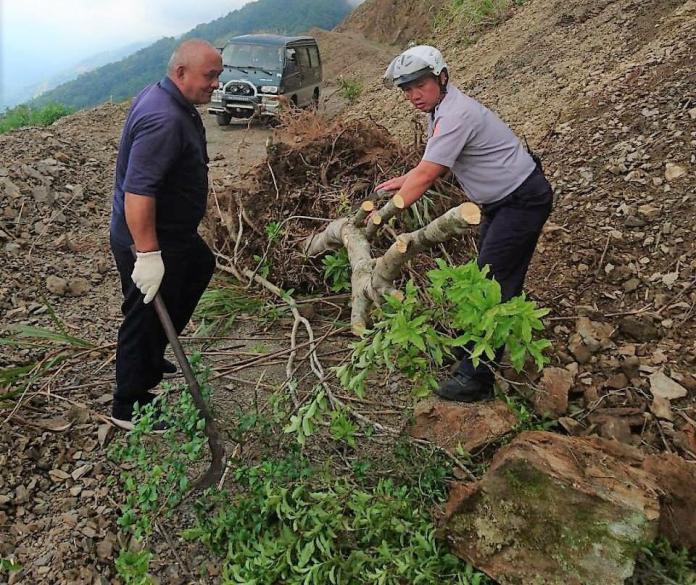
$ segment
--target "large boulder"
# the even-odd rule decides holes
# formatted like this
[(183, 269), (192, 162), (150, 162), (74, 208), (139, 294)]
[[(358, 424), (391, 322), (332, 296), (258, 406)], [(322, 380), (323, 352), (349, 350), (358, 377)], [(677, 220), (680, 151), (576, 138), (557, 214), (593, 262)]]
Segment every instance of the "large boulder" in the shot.
[(662, 453), (658, 455), (648, 455), (643, 462), (643, 469), (652, 474), (661, 490), (661, 512), (659, 528), (661, 534), (671, 541), (675, 546), (696, 550), (696, 465), (690, 463), (678, 456), (666, 453)]
[(641, 456), (632, 448), (598, 438), (568, 437), (548, 432), (525, 432), (498, 452), (484, 478), (465, 489), (455, 490), (458, 500), (449, 502), (441, 531), (454, 553), (488, 574), (503, 585), (621, 585), (633, 574), (635, 558), (641, 544), (652, 541), (657, 534), (660, 516), (659, 488), (652, 475), (639, 467)]

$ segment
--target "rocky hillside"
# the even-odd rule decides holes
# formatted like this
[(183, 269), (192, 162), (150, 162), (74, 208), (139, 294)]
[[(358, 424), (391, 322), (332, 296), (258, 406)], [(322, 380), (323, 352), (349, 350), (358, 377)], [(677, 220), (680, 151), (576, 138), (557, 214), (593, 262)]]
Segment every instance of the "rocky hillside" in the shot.
[(403, 0), (398, 2), (393, 0), (367, 0), (350, 14), (347, 19), (336, 28), (336, 32), (356, 32), (361, 34), (366, 38), (374, 42), (403, 45), (411, 41), (418, 42), (430, 37), (432, 33), (432, 26), (436, 17), (449, 0), (437, 0), (426, 2), (419, 0)]
[[(465, 36), (456, 19), (440, 19), (436, 38), (451, 65), (453, 81), (498, 112), (542, 154), (557, 195), (557, 204), (540, 242), (527, 285), (531, 296), (550, 309), (546, 333), (553, 341), (552, 364), (541, 377), (530, 374), (535, 390), (517, 417), (502, 400), (469, 410), (439, 405), (417, 407), (411, 418), (412, 399), (402, 381), (375, 384), (360, 411), (406, 434), (438, 443), (455, 461), (465, 447), (454, 476), (480, 480), (452, 487), (445, 534), (455, 552), (506, 583), (515, 582), (506, 570), (544, 571), (550, 556), (533, 545), (563, 538), (571, 522), (590, 531), (567, 548), (577, 563), (576, 547), (614, 536), (596, 532), (585, 513), (599, 510), (602, 527), (624, 514), (650, 539), (659, 531), (693, 548), (693, 464), (696, 454), (696, 247), (692, 235), (696, 214), (696, 4), (695, 0), (598, 1), (531, 0), (510, 11), (500, 25)], [(115, 579), (114, 559), (123, 545), (116, 522), (121, 496), (109, 481), (119, 470), (106, 456), (106, 444), (115, 439), (106, 418), (112, 391), (114, 341), (120, 313), (120, 295), (108, 245), (108, 218), (117, 142), (127, 106), (108, 104), (64, 118), (50, 127), (19, 130), (0, 137), (0, 315), (2, 323), (0, 413), (0, 435), (0, 558), (18, 559), (25, 568), (9, 579), (13, 583), (105, 583)], [(291, 145), (301, 163), (285, 166), (304, 192), (304, 172), (312, 179), (312, 199), (345, 210), (347, 191), (358, 198), (388, 166), (377, 164), (374, 152), (394, 156), (390, 140), (352, 164), (349, 170), (364, 169), (364, 184), (345, 172), (344, 136), (352, 118), (390, 131), (406, 146), (419, 135), (422, 115), (414, 113), (398, 92), (383, 89), (380, 73), (408, 39), (433, 40), (432, 17), (445, 3), (366, 1), (337, 32), (318, 32), (331, 93), (339, 97), (338, 75), (362, 82), (364, 93), (354, 104), (341, 103), (346, 119), (336, 122), (337, 134), (324, 136), (309, 115)], [(251, 409), (271, 385), (265, 370), (242, 370), (261, 353), (286, 356), (293, 320), (263, 322), (252, 316), (223, 339), (223, 347), (205, 344), (212, 364), (250, 379), (222, 378), (219, 395), (234, 398), (218, 411), (234, 429), (238, 399)], [(240, 195), (239, 176), (248, 171), (233, 155), (236, 150), (264, 157), (269, 130), (208, 126), (212, 184), (210, 217), (223, 219), (226, 195)], [(177, 535), (194, 514), (185, 508), (163, 531), (152, 547), (158, 558), (151, 568), (162, 583), (184, 583), (184, 569), (205, 568), (201, 582), (219, 582), (221, 560), (201, 546), (184, 544)], [(283, 177), (264, 159), (255, 171), (269, 174), (255, 204), (270, 213), (277, 209)], [(620, 559), (611, 581), (599, 576), (593, 583), (619, 583), (634, 570), (633, 557)], [(252, 231), (265, 243), (269, 232), (247, 221), (247, 243), (229, 247), (229, 257), (244, 254)], [(513, 434), (529, 426), (533, 409), (557, 432)], [(327, 441), (311, 452), (320, 460), (331, 450), (350, 463), (354, 453)], [(514, 399), (521, 381), (506, 370), (499, 384)], [(376, 433), (379, 443), (364, 443), (382, 458), (393, 438)], [(225, 353), (236, 334), (250, 341), (234, 359)], [(531, 518), (555, 520), (532, 523), (517, 514), (521, 494)], [(244, 447), (240, 459), (253, 458), (265, 439)], [(340, 296), (328, 301), (333, 322), (341, 316)], [(348, 344), (340, 338), (341, 347), (321, 355), (328, 365)], [(507, 536), (529, 525), (532, 542)], [(57, 336), (46, 338), (26, 327), (49, 327)], [(323, 207), (301, 211), (300, 216), (328, 215)], [(673, 507), (663, 499), (666, 492), (680, 494)], [(313, 144), (314, 158), (305, 159), (305, 144)], [(284, 381), (285, 356), (275, 362)], [(475, 526), (505, 527), (477, 534)], [(509, 500), (515, 504), (495, 510), (496, 502)], [(308, 319), (322, 320), (309, 304)], [(662, 470), (671, 461), (680, 473)], [(652, 576), (632, 583), (653, 584)]]

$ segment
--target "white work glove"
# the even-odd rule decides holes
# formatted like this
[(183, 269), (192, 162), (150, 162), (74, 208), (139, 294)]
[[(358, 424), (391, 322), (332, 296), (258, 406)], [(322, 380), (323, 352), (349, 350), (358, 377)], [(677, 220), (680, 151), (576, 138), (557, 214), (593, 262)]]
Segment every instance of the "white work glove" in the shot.
[(158, 290), (162, 281), (165, 270), (161, 255), (161, 250), (150, 252), (137, 252), (137, 257), (131, 277), (137, 287), (145, 297), (143, 301), (146, 304), (152, 301)]

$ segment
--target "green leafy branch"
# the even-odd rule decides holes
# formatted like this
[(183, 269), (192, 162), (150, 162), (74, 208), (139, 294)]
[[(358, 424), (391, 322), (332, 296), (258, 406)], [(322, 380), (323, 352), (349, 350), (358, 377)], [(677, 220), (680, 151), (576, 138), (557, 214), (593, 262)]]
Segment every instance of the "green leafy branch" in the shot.
[(385, 371), (385, 377), (397, 372), (406, 377), (413, 385), (415, 396), (426, 396), (437, 386), (436, 375), (446, 356), (451, 356), (452, 348), (461, 347), (470, 352), (473, 364), (477, 367), (482, 359), (494, 361), (497, 349), (504, 348), (508, 350), (513, 368), (520, 372), (529, 356), (533, 359), (540, 370), (548, 360), (542, 352), (551, 345), (547, 339), (534, 339), (534, 333), (543, 330), (542, 317), (548, 313), (548, 309), (540, 309), (523, 295), (502, 303), (500, 285), (493, 279), (488, 278), (488, 266), (481, 269), (473, 261), (461, 266), (449, 266), (442, 260), (437, 260), (438, 268), (427, 273), (429, 285), (423, 295), (411, 280), (406, 285), (403, 300), (393, 296), (388, 297), (376, 316), (375, 325), (353, 344), (351, 362), (337, 368), (336, 372), (341, 385), (364, 397), (367, 377), (377, 370)]

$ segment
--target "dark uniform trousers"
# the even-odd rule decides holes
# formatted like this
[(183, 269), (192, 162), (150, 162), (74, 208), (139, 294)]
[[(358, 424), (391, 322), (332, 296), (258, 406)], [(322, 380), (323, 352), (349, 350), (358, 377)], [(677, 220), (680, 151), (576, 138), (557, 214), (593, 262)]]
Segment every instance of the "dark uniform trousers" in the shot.
[[(116, 388), (112, 411), (115, 418), (130, 419), (135, 401), (141, 404), (151, 401), (152, 395), (147, 392), (162, 380), (162, 368), (167, 339), (152, 303), (144, 304), (142, 295), (131, 278), (135, 260), (130, 249), (117, 244), (112, 239), (111, 246), (119, 273), (124, 300), (122, 305), (123, 321), (118, 333), (116, 361)], [(178, 334), (182, 332), (191, 317), (198, 302), (210, 281), (215, 267), (215, 257), (200, 236), (196, 235), (187, 246), (178, 244), (175, 249), (169, 249), (163, 244), (162, 255), (165, 271), (159, 291)]]
[[(543, 226), (551, 212), (553, 204), (553, 190), (538, 165), (527, 179), (514, 191), (500, 201), (482, 206), (482, 221), (480, 229), (478, 265), (482, 267), (486, 265), (490, 266), (489, 277), (493, 277), (501, 286), (502, 303), (522, 293), (525, 277)], [(482, 361), (476, 369), (466, 356), (460, 363), (458, 370), (462, 374), (486, 381), (491, 381), (493, 377), (491, 365)], [(495, 363), (499, 363), (502, 357), (503, 349), (496, 351)]]

